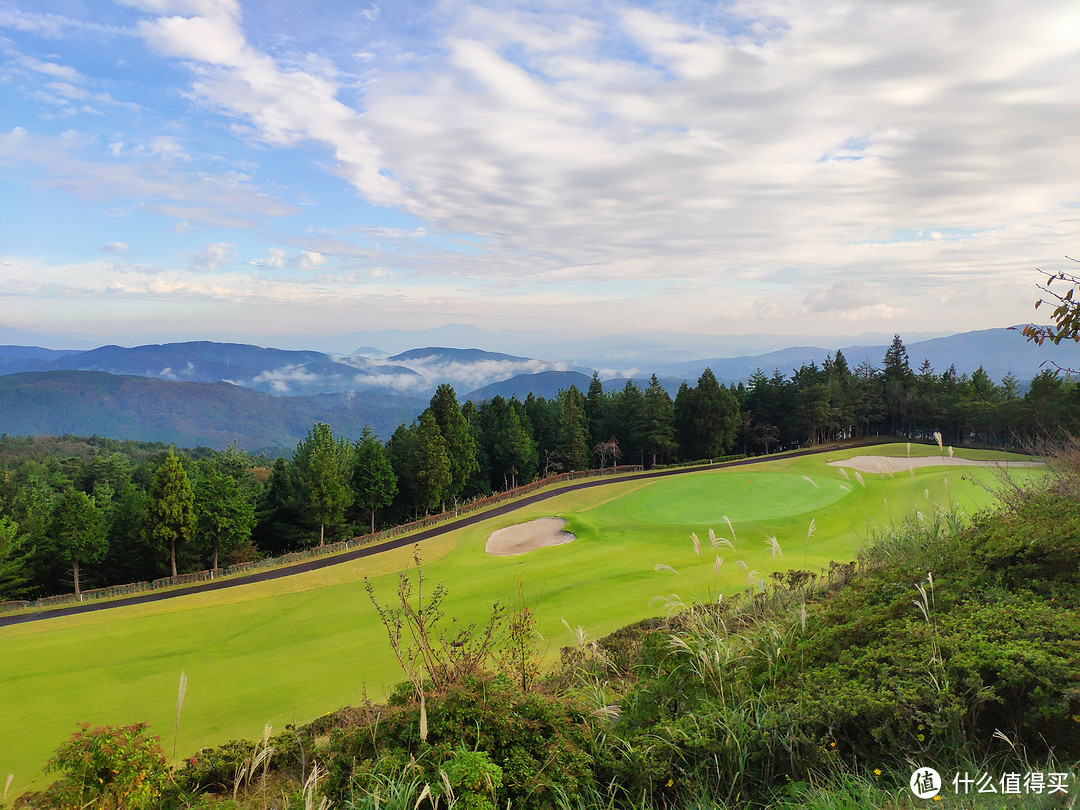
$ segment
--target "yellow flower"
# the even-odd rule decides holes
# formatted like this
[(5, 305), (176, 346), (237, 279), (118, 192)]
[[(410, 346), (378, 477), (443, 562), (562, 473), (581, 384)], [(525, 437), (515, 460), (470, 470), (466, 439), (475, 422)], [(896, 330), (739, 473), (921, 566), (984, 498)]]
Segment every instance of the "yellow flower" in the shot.
[(933, 800), (936, 801), (942, 801), (942, 797), (939, 795), (937, 796), (935, 796)]
[(921, 731), (925, 729), (925, 727), (923, 724), (919, 724), (917, 729)]
[(665, 787), (671, 787), (674, 785), (673, 778), (669, 778), (669, 779), (666, 784)]
[(882, 772), (880, 768), (875, 768), (873, 772), (875, 776), (881, 777), (882, 773)]
[(925, 739), (925, 735), (924, 735), (920, 733), (920, 734), (917, 735), (917, 740), (922, 743)]
[(836, 744), (837, 745), (835, 741), (829, 743), (831, 748), (836, 748)]

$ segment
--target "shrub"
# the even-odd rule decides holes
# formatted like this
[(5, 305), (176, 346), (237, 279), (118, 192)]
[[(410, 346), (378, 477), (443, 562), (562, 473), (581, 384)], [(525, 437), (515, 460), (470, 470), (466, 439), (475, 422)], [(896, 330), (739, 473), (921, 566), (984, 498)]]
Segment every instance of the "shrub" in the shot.
[(420, 708), (409, 683), (397, 691), (384, 712), (371, 721), (333, 730), (328, 747), (326, 794), (336, 802), (345, 802), (354, 792), (360, 796), (373, 793), (389, 778), (398, 778), (410, 765), (422, 771), (424, 781), (434, 789), (441, 783), (440, 770), (446, 770), (466, 745), (472, 752), (484, 754), (488, 763), (501, 768), (503, 789), (498, 799), (522, 810), (551, 806), (557, 791), (576, 796), (579, 785), (592, 779), (590, 745), (595, 730), (588, 710), (573, 701), (523, 692), (502, 675), (492, 678), (467, 678), (461, 683), (426, 698), (428, 733), (426, 743), (419, 738)]
[(120, 727), (101, 727), (90, 730), (88, 724), (80, 724), (80, 730), (59, 747), (47, 765), (47, 773), (61, 773), (60, 778), (37, 798), (35, 806), (60, 810), (76, 810), (92, 806), (104, 810), (115, 808), (130, 808), (134, 810), (158, 807), (162, 796), (170, 782), (169, 771), (159, 738), (146, 734), (146, 723)]
[(454, 805), (462, 810), (495, 810), (495, 798), (502, 786), (503, 774), (502, 768), (492, 762), (485, 751), (473, 751), (461, 746), (453, 751), (453, 757), (444, 767), (445, 781), (452, 789), (457, 800)]

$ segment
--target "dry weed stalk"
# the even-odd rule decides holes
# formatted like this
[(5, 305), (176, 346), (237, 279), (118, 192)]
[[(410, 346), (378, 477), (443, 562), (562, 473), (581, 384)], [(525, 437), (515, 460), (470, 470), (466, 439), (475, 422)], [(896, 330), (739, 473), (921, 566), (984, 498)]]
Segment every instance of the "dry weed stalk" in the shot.
[(415, 599), (413, 582), (405, 571), (399, 574), (396, 605), (383, 605), (375, 596), (373, 583), (365, 577), (365, 588), (386, 630), (396, 659), (415, 690), (420, 704), (420, 725), (421, 739), (426, 740), (427, 733), (425, 689), (426, 682), (437, 693), (469, 676), (486, 671), (492, 659), (505, 610), (499, 602), (494, 603), (489, 621), (478, 631), (475, 624), (459, 625), (455, 618), (447, 626), (441, 606), (448, 592), (441, 582), (426, 596), (424, 590), (425, 581), (418, 548), (414, 548), (414, 566), (416, 570)]

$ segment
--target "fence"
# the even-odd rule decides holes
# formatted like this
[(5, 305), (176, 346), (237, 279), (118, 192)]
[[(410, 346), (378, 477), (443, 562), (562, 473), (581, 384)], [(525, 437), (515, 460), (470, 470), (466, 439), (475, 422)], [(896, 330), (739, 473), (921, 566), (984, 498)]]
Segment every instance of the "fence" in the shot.
[(0, 603), (0, 613), (10, 610), (45, 607), (123, 596), (175, 586), (211, 581), (224, 577), (297, 562), (315, 557), (338, 553), (360, 546), (376, 543), (431, 527), (532, 493), (544, 488), (576, 480), (641, 471), (642, 467), (634, 464), (598, 470), (578, 471), (551, 476), (505, 491), (457, 505), (453, 510), (430, 516), (405, 524), (347, 540), (289, 553), (279, 557), (270, 557), (218, 569), (181, 574), (175, 578), (166, 577), (147, 582), (132, 583), (82, 591), (79, 596), (66, 594), (44, 597), (29, 601), (13, 601)]

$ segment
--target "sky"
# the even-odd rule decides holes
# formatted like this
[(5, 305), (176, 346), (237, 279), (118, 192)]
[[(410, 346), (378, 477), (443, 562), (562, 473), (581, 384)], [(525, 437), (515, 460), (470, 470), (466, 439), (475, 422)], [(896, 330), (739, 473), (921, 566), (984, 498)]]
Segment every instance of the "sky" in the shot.
[(641, 2), (367, 2), (347, 0), (0, 0), (0, 326), (46, 334), (84, 335), (128, 346), (159, 334), (186, 339), (279, 335), (281, 345), (357, 330), (424, 329), (455, 323), (495, 330), (558, 330), (584, 335), (676, 331), (708, 335), (958, 331), (1011, 325), (1036, 319), (1038, 268), (1074, 270), (1066, 256), (1080, 256), (1080, 8), (1074, 0), (1017, 0)]

